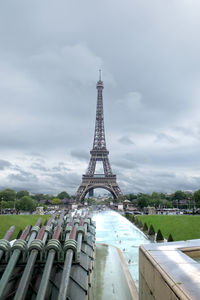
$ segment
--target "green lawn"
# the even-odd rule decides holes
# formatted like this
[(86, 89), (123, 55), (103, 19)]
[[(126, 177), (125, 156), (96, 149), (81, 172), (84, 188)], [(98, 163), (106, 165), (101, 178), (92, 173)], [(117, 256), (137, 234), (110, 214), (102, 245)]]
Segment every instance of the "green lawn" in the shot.
[(149, 229), (150, 224), (152, 224), (156, 232), (160, 229), (162, 233), (165, 238), (168, 238), (169, 234), (171, 233), (173, 237), (174, 241), (184, 240), (195, 239), (200, 239), (200, 216), (190, 216), (182, 215), (178, 216), (170, 215), (172, 216), (166, 215), (144, 215), (140, 216), (137, 216), (138, 220), (141, 220), (143, 224), (146, 222)]
[(40, 218), (41, 216), (42, 220), (42, 224), (44, 224), (45, 220), (48, 220), (50, 217), (50, 215), (42, 215), (44, 216), (36, 215), (1, 215), (0, 218), (0, 238), (3, 238), (10, 226), (15, 225), (15, 229), (14, 234), (13, 234), (11, 239), (15, 239), (19, 232), (19, 231), (25, 229), (26, 226), (30, 224), (31, 225), (35, 225), (39, 217)]

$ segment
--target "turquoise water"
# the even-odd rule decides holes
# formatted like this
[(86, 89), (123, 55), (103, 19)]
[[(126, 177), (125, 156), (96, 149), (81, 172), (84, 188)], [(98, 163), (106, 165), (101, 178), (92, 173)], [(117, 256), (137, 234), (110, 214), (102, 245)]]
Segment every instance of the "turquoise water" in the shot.
[(138, 251), (139, 245), (151, 243), (142, 232), (134, 225), (128, 220), (115, 211), (104, 211), (102, 212), (98, 212), (93, 214), (93, 219), (96, 223), (96, 242), (110, 244), (120, 248), (128, 265), (129, 270), (134, 280), (137, 287), (138, 287)]

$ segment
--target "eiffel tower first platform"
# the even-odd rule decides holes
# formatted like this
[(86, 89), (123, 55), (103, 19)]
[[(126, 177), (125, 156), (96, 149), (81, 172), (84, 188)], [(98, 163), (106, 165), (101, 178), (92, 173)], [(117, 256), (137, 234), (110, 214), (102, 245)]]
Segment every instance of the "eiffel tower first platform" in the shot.
[[(102, 188), (108, 190), (112, 194), (114, 199), (117, 199), (122, 193), (118, 184), (117, 185), (116, 176), (112, 172), (112, 171), (108, 156), (109, 152), (106, 147), (105, 133), (104, 126), (103, 101), (103, 89), (104, 87), (103, 82), (101, 79), (101, 70), (99, 73), (99, 80), (96, 85), (97, 91), (97, 99), (96, 118), (93, 148), (90, 152), (91, 155), (88, 168), (86, 172), (82, 177), (82, 181), (77, 191), (77, 201), (82, 201), (89, 191), (89, 195), (93, 195), (93, 190), (97, 188)], [(102, 162), (104, 174), (95, 174), (96, 165), (97, 161)]]

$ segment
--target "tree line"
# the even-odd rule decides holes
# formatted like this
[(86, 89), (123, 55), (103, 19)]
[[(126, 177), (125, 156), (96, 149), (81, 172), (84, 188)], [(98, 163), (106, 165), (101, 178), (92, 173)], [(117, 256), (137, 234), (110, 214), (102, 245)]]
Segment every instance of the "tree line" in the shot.
[(71, 196), (65, 191), (61, 192), (55, 196), (54, 195), (40, 194), (42, 193), (31, 195), (27, 190), (23, 190), (16, 192), (15, 190), (7, 188), (1, 191), (0, 192), (0, 209), (12, 209), (28, 211), (34, 211), (37, 206), (41, 206), (46, 207), (47, 204), (50, 204), (55, 205), (60, 204), (62, 199), (67, 199), (72, 198), (75, 196)]
[[(192, 193), (186, 192), (179, 190), (173, 193), (169, 194), (154, 192), (151, 194), (144, 193), (140, 193), (136, 194), (132, 193), (121, 196), (117, 199), (118, 202), (122, 202), (125, 200), (129, 200), (133, 204), (139, 208), (143, 208), (149, 206), (165, 208), (171, 208), (175, 207), (180, 208), (186, 208), (191, 209), (195, 207), (200, 209), (200, 189)], [(69, 195), (65, 190), (61, 192), (56, 195), (51, 195), (39, 193), (34, 195), (29, 193), (27, 190), (16, 191), (8, 188), (0, 191), (0, 209), (4, 209), (8, 208), (12, 209), (33, 211), (37, 206), (45, 206), (49, 204), (55, 205), (59, 205), (62, 199), (73, 199), (77, 198), (73, 195)], [(96, 200), (89, 198), (85, 200), (90, 204), (95, 204)], [(101, 203), (107, 204), (106, 203), (114, 200), (112, 198), (108, 198)]]
[(187, 209), (200, 208), (200, 190), (195, 191), (194, 193), (190, 192), (186, 192), (179, 190), (175, 192), (170, 194), (169, 194), (154, 192), (151, 194), (140, 193), (136, 194), (131, 193), (126, 195), (120, 196), (118, 200), (119, 201), (123, 201), (127, 199), (137, 206), (137, 207), (142, 208), (149, 206), (152, 206), (158, 208), (174, 208), (172, 207)]

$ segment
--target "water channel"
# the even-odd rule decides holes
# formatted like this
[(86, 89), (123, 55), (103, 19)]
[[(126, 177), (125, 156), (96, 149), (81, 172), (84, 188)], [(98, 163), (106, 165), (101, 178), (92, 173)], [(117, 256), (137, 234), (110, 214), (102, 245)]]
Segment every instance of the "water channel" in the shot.
[(94, 212), (93, 219), (96, 223), (96, 243), (103, 243), (115, 246), (120, 248), (127, 263), (130, 272), (135, 282), (137, 288), (138, 286), (138, 251), (139, 245), (151, 243), (142, 232), (134, 225), (128, 220), (124, 217), (115, 211), (107, 210), (108, 211)]

